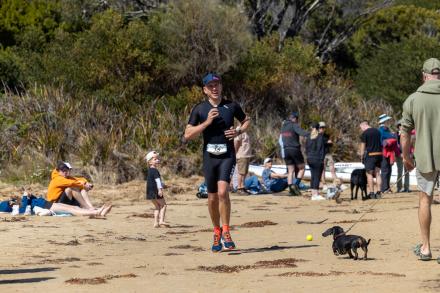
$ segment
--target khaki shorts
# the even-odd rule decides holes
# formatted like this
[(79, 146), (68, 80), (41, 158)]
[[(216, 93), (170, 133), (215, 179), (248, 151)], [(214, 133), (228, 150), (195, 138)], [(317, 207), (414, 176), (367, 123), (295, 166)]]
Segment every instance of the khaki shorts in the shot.
[(425, 193), (430, 196), (434, 195), (433, 194), (434, 189), (438, 179), (439, 171), (435, 171), (428, 173), (422, 173), (418, 171), (420, 170), (416, 170), (416, 175), (418, 187), (419, 190)]
[(248, 173), (250, 158), (241, 158), (237, 159), (237, 166), (238, 174), (242, 175), (246, 175)]
[(324, 166), (329, 167), (333, 165), (334, 165), (334, 160), (332, 154), (326, 154), (324, 160)]

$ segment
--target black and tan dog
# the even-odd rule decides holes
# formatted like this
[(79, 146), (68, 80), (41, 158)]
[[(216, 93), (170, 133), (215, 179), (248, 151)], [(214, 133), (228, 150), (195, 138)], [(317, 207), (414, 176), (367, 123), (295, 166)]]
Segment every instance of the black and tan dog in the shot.
[(332, 246), (333, 251), (335, 255), (343, 255), (347, 253), (352, 259), (357, 260), (358, 258), (357, 248), (361, 248), (364, 252), (364, 256), (363, 259), (366, 260), (367, 258), (368, 246), (371, 240), (370, 238), (367, 242), (363, 237), (355, 235), (346, 235), (343, 229), (339, 226), (335, 226), (330, 228), (323, 233), (322, 234), (323, 237), (328, 237), (326, 236), (333, 235), (334, 240)]
[[(367, 181), (366, 170), (364, 169), (356, 169), (352, 171), (350, 180), (351, 190), (351, 200), (356, 199), (357, 199), (358, 192), (359, 188), (361, 190), (361, 194), (362, 200), (370, 199), (369, 198), (367, 194)], [(355, 187), (355, 193), (353, 193), (354, 189)]]

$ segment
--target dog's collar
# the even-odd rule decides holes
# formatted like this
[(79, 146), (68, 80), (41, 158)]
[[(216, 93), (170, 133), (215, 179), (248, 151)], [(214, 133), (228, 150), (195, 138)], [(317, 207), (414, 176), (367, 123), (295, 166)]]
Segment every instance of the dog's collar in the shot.
[(338, 239), (337, 238), (345, 235), (345, 232), (343, 232), (339, 234), (334, 236), (334, 239)]

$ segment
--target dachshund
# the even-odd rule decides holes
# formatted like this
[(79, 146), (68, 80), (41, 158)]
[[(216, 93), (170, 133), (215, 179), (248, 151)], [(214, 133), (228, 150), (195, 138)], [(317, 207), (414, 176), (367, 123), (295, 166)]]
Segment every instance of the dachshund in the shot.
[(335, 226), (331, 228), (322, 233), (323, 238), (328, 236), (333, 235), (334, 240), (332, 246), (333, 251), (335, 255), (343, 255), (348, 253), (349, 257), (355, 260), (359, 259), (358, 258), (358, 254), (357, 249), (361, 247), (364, 252), (364, 256), (363, 259), (366, 260), (367, 258), (368, 246), (371, 239), (365, 240), (363, 237), (355, 235), (346, 235), (343, 229), (339, 226)]
[[(364, 169), (356, 169), (352, 171), (350, 180), (351, 190), (351, 200), (356, 199), (357, 199), (358, 191), (360, 187), (361, 190), (361, 194), (362, 200), (370, 199), (369, 198), (367, 194), (367, 181), (366, 170)], [(356, 186), (355, 192), (353, 195), (354, 186), (355, 188)]]

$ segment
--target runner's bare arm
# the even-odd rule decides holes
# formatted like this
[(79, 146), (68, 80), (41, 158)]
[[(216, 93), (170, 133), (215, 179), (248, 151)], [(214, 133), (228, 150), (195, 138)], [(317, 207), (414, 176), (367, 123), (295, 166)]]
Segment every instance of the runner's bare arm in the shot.
[(184, 137), (185, 140), (187, 141), (195, 138), (203, 132), (212, 122), (219, 114), (218, 109), (214, 108), (209, 111), (207, 120), (200, 124), (195, 126), (188, 124), (185, 130)]
[(232, 127), (224, 132), (225, 133), (225, 137), (231, 140), (235, 137), (242, 133), (246, 131), (250, 124), (250, 120), (248, 116), (246, 116), (244, 120), (241, 122), (241, 126), (236, 128)]

